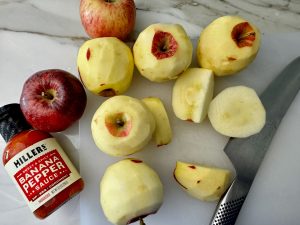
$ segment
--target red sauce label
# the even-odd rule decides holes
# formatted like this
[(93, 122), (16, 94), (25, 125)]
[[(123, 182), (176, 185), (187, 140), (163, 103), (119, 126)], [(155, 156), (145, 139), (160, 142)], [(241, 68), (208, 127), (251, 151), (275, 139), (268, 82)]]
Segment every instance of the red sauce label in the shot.
[(19, 190), (27, 202), (32, 211), (34, 211), (53, 197), (80, 178), (79, 174), (60, 146), (54, 138), (48, 138), (37, 143), (27, 148), (20, 152), (7, 162), (8, 163), (4, 166), (12, 179), (17, 185)]

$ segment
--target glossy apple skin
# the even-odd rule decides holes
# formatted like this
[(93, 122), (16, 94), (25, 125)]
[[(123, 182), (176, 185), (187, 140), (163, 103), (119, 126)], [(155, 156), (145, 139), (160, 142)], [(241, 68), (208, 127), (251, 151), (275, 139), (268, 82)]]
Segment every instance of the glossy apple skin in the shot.
[[(87, 97), (82, 84), (75, 76), (65, 71), (56, 69), (46, 70), (40, 71), (30, 76), (24, 84), (20, 100), (20, 107), (27, 121), (36, 129), (48, 132), (57, 132), (65, 130), (81, 117), (85, 109), (87, 101)], [(50, 89), (53, 95), (50, 99), (45, 95)]]
[(124, 41), (133, 30), (135, 25), (136, 15), (136, 9), (135, 4), (133, 0), (80, 0), (80, 15), (82, 24), (86, 32), (91, 38), (104, 37), (116, 37)]

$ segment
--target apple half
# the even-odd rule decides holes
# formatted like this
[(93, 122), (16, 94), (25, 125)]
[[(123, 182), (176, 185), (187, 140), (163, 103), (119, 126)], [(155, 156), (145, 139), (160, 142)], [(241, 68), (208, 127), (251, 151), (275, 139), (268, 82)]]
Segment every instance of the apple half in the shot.
[(192, 60), (192, 53), (193, 49), (191, 41), (187, 35), (187, 34), (182, 26), (178, 24), (163, 24), (160, 23), (156, 24), (152, 24), (140, 33), (133, 47), (134, 61), (141, 75), (152, 81), (159, 82), (167, 81), (172, 79), (176, 79), (180, 74), (188, 68)]
[(88, 90), (97, 95), (108, 97), (124, 93), (130, 86), (132, 80), (134, 65), (133, 56), (131, 50), (125, 43), (114, 37), (106, 37), (102, 38), (98, 38), (86, 41), (80, 48), (78, 53), (77, 60), (78, 71), (81, 79), (84, 85)]
[(114, 96), (103, 102), (94, 114), (91, 124), (92, 135), (95, 143), (99, 149), (108, 154), (114, 156), (124, 156), (129, 155), (141, 150), (151, 139), (155, 128), (155, 120), (149, 109), (139, 99), (127, 96), (121, 95), (119, 96)]
[(175, 83), (173, 88), (172, 99), (172, 106), (175, 114), (179, 119), (184, 120), (191, 121), (195, 123), (199, 123), (205, 119), (210, 101), (212, 100), (214, 88), (214, 76), (212, 71), (208, 69), (198, 68), (189, 68), (177, 79)]
[(142, 218), (157, 212), (163, 203), (163, 186), (159, 177), (158, 174), (141, 160), (137, 159), (125, 159), (109, 166), (106, 170), (100, 182), (100, 201), (104, 214), (111, 223), (118, 225), (125, 225), (140, 220), (142, 225)]
[(259, 132), (264, 127), (266, 119), (266, 112), (262, 103), (259, 98), (254, 89), (244, 86), (235, 86), (226, 88), (215, 97), (210, 104), (208, 112), (208, 117), (214, 129), (218, 132), (226, 136), (232, 137), (243, 138), (248, 137)]
[(234, 74), (248, 66), (255, 58), (259, 50), (261, 37), (260, 36), (260, 32), (256, 26), (243, 18), (236, 16), (223, 16), (215, 20), (204, 29), (201, 34), (198, 42), (197, 53), (198, 62), (201, 67), (213, 70), (216, 76), (222, 76)]
[(215, 201), (219, 199), (228, 188), (232, 178), (232, 175), (230, 171), (225, 169), (216, 168), (197, 165), (195, 164), (178, 161), (177, 160), (176, 165), (174, 172), (174, 177), (177, 182), (182, 186), (187, 193), (193, 197), (203, 201)]
[(154, 138), (157, 146), (159, 146), (166, 145), (170, 143), (172, 139), (172, 131), (167, 112), (166, 111), (163, 103), (159, 98), (153, 97), (143, 98), (142, 100), (152, 113), (156, 122), (156, 127), (154, 133)]

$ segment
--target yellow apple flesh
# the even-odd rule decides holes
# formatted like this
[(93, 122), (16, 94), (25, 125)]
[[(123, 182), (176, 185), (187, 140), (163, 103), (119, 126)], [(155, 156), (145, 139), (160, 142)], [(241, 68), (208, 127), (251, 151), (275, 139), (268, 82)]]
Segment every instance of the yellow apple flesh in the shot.
[(79, 49), (77, 60), (77, 64), (80, 77), (85, 87), (94, 94), (102, 96), (112, 96), (124, 93), (131, 84), (134, 66), (133, 56), (131, 50), (126, 44), (114, 37), (106, 37), (102, 38), (98, 38), (86, 41)]
[(242, 18), (237, 16), (224, 16), (215, 20), (204, 29), (201, 34), (198, 42), (197, 53), (198, 62), (201, 67), (213, 70), (216, 76), (220, 76), (231, 75), (236, 73), (248, 66), (255, 58), (259, 50), (261, 37), (260, 36), (260, 32), (256, 26)]

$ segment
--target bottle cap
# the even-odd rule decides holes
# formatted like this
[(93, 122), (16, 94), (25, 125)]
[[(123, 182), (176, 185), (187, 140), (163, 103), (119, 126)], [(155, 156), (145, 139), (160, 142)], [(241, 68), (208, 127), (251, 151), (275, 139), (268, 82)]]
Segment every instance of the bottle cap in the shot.
[(28, 123), (25, 118), (22, 112), (19, 104), (15, 103), (11, 104), (9, 104), (5, 105), (0, 108), (0, 133), (6, 142), (8, 142), (13, 136), (22, 131), (27, 130), (32, 128)]

